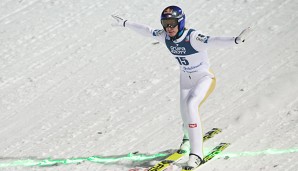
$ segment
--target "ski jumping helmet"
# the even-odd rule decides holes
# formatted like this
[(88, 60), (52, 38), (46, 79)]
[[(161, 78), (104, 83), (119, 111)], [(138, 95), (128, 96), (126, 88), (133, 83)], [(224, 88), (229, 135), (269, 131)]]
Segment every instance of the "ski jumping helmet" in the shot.
[(180, 37), (183, 33), (185, 28), (185, 15), (181, 8), (177, 6), (168, 6), (162, 11), (161, 16), (161, 23), (163, 26), (164, 30), (166, 30), (166, 28), (163, 23), (163, 20), (176, 19), (178, 24), (178, 32), (176, 36), (176, 37)]

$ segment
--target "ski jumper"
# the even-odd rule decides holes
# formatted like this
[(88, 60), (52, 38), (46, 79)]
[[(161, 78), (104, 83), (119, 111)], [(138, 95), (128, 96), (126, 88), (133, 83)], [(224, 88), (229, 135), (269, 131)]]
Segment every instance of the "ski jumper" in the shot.
[(159, 42), (164, 43), (180, 66), (180, 111), (183, 122), (184, 139), (189, 139), (191, 148), (190, 153), (198, 155), (203, 159), (203, 137), (202, 126), (199, 112), (199, 108), (202, 104), (215, 88), (215, 83), (216, 83), (214, 74), (210, 70), (210, 65), (207, 53), (207, 49), (211, 47), (227, 47), (235, 45), (235, 37), (212, 37), (204, 35), (201, 31), (191, 29), (185, 30), (182, 36), (175, 40), (171, 39), (164, 30), (153, 29), (145, 25), (139, 24), (133, 22), (127, 21), (124, 26), (141, 34), (142, 35), (152, 37)]

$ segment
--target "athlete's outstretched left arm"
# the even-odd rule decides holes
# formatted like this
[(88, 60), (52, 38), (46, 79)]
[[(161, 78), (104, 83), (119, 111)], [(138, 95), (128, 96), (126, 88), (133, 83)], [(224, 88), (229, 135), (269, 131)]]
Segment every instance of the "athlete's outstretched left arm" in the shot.
[(206, 36), (201, 33), (198, 31), (194, 32), (194, 33), (192, 36), (192, 40), (191, 42), (193, 47), (194, 47), (197, 49), (217, 48), (230, 47), (236, 44), (239, 44), (244, 42), (248, 35), (251, 30), (251, 28), (249, 27), (245, 29), (236, 37), (214, 37)]
[(133, 22), (123, 19), (120, 17), (116, 15), (112, 15), (112, 17), (117, 21), (111, 25), (114, 26), (126, 27), (144, 36), (148, 37), (152, 37), (158, 41), (163, 42), (165, 35), (164, 31), (162, 30), (160, 30), (154, 29), (146, 25), (141, 24)]

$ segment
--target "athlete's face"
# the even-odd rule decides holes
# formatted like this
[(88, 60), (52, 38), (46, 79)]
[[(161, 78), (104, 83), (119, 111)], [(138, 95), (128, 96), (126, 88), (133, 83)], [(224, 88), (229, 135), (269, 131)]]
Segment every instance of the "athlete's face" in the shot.
[(167, 34), (171, 37), (174, 37), (178, 32), (178, 24), (177, 26), (173, 28), (171, 27), (167, 27), (166, 30)]
[(167, 33), (170, 37), (174, 37), (178, 32), (179, 28), (178, 30), (178, 20), (174, 18), (170, 18), (172, 19), (167, 19), (161, 20), (161, 23), (162, 25), (165, 29)]

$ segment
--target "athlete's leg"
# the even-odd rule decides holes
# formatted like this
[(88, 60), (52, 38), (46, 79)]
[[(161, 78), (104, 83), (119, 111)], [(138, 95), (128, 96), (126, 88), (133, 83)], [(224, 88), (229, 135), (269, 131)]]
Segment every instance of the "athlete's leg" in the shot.
[(191, 150), (190, 152), (199, 156), (203, 159), (203, 134), (201, 121), (199, 113), (199, 107), (209, 95), (212, 91), (214, 89), (215, 79), (213, 79), (207, 76), (202, 78), (198, 82), (188, 93), (188, 94), (185, 99), (186, 109), (185, 111), (187, 111), (186, 116), (184, 116), (185, 122), (184, 120), (184, 124), (187, 128), (190, 142)]
[(187, 121), (188, 110), (186, 102), (187, 97), (189, 93), (190, 89), (180, 89), (180, 111), (183, 122), (183, 131), (184, 135), (183, 139), (189, 139), (188, 131), (187, 126), (186, 124), (188, 120)]
[(186, 99), (188, 94), (189, 94), (190, 89), (182, 89), (181, 87), (183, 86), (180, 86), (180, 108), (181, 117), (183, 121), (183, 126), (182, 124), (183, 132), (183, 138), (182, 142), (180, 146), (180, 150), (182, 150), (188, 153), (190, 152), (190, 145), (189, 141), (188, 130), (186, 126), (187, 120), (187, 115), (188, 111), (185, 98)]

